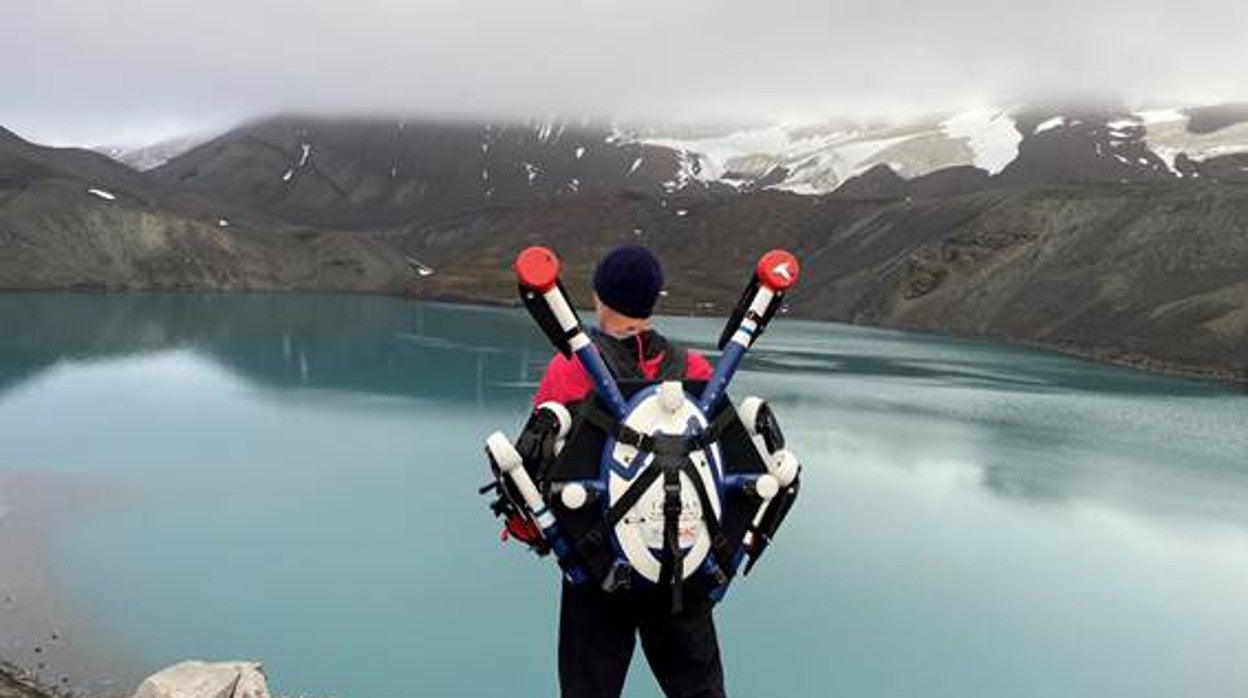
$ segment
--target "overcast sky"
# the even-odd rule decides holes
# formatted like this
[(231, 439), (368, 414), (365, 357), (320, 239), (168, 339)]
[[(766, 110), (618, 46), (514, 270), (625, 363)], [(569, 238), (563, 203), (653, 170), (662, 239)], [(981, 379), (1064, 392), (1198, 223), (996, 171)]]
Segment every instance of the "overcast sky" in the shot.
[(1035, 94), (1112, 93), (1134, 102), (1210, 102), (1248, 99), (1248, 0), (853, 0), (462, 0), (436, 3), (425, 0), (8, 0), (0, 24), (0, 123), (31, 139), (57, 143), (139, 142), (283, 109), (513, 117), (559, 113), (627, 118), (751, 118), (804, 120), (826, 115), (885, 116), (960, 108), (975, 103), (1011, 103)]

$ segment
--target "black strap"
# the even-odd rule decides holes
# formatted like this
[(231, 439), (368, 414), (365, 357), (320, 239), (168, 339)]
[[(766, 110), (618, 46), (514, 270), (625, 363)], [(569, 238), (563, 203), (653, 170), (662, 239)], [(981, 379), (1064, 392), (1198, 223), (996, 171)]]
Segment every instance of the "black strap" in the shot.
[[(591, 329), (589, 334), (613, 376), (622, 381), (659, 381), (683, 379), (686, 373), (688, 353), (683, 347), (678, 347), (654, 330), (646, 330), (636, 335), (623, 338), (614, 338), (597, 329)], [(638, 361), (637, 341), (642, 344), (642, 358), (652, 359), (656, 356), (662, 355), (655, 377), (651, 380), (645, 376)]]
[[(686, 458), (682, 466), (682, 470), (689, 478), (692, 483), (702, 511), (702, 517), (711, 544), (709, 552), (713, 557), (721, 573), (727, 574), (731, 567), (733, 553), (715, 515), (709, 495), (701, 478), (691, 460)], [(721, 584), (727, 581), (727, 577), (716, 581)]]
[(681, 380), (687, 375), (688, 351), (683, 347), (667, 343), (667, 347), (659, 364), (655, 380), (663, 381), (668, 380)]
[(656, 456), (657, 462), (651, 465), (652, 469), (663, 471), (664, 498), (663, 503), (663, 539), (665, 554), (660, 567), (659, 583), (669, 585), (671, 592), (671, 613), (679, 613), (683, 607), (683, 570), (686, 553), (679, 544), (679, 527), (682, 510), (680, 477), (682, 464), (680, 458), (669, 456)]
[(583, 415), (584, 420), (620, 443), (651, 453), (669, 453), (673, 455), (687, 455), (697, 451), (704, 450), (719, 441), (725, 429), (731, 425), (736, 416), (734, 411), (725, 408), (711, 421), (703, 432), (685, 436), (664, 438), (660, 441), (653, 436), (639, 432), (631, 427), (618, 421), (598, 403), (591, 403)]
[(651, 465), (634, 481), (616, 503), (610, 507), (602, 524), (606, 528), (613, 528), (636, 504), (647, 489), (656, 481), (662, 473), (662, 469)]
[(731, 570), (732, 552), (715, 515), (710, 496), (690, 456), (690, 441), (684, 437), (658, 435), (650, 438), (654, 449), (654, 460), (629, 486), (621, 497), (611, 506), (603, 520), (575, 543), (584, 558), (600, 558), (607, 532), (616, 526), (662, 475), (664, 488), (663, 515), (663, 548), (666, 553), (661, 564), (659, 583), (670, 585), (672, 613), (678, 613), (683, 607), (684, 560), (688, 552), (679, 546), (679, 520), (682, 510), (680, 474), (685, 474), (693, 484), (710, 542), (710, 554), (722, 576), (714, 581), (720, 586), (729, 579), (725, 570)]
[(603, 578), (609, 571), (610, 564), (606, 562), (610, 557), (607, 550), (607, 534), (635, 505), (648, 488), (655, 482), (662, 473), (661, 469), (652, 467), (644, 470), (609, 510), (604, 519), (575, 541), (574, 546), (583, 560), (592, 568), (596, 578)]

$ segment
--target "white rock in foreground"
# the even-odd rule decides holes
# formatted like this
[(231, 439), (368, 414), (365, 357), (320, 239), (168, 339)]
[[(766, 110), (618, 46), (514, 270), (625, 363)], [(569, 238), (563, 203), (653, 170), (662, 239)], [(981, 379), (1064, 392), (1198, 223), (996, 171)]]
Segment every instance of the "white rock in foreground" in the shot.
[(149, 677), (140, 686), (132, 698), (270, 698), (262, 666), (251, 662), (232, 662), (210, 663), (199, 661), (185, 661), (167, 668)]

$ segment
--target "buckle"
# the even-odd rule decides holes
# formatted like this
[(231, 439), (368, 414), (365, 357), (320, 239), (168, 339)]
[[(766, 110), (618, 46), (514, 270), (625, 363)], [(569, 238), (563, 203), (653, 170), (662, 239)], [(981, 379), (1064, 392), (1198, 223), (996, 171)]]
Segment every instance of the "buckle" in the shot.
[(644, 435), (632, 428), (621, 424), (617, 431), (616, 438), (617, 442), (641, 450), (644, 442)]

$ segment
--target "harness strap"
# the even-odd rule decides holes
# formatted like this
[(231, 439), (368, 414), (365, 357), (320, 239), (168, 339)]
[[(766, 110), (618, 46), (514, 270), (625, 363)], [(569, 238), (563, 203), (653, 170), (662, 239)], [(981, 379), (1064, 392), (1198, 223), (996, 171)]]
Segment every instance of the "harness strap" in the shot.
[[(713, 557), (721, 572), (731, 569), (733, 553), (718, 521), (715, 517), (710, 497), (701, 478), (697, 472), (691, 460), (686, 458), (680, 469), (689, 477), (699, 501), (703, 522), (706, 527), (711, 546), (709, 552)], [(722, 584), (726, 579), (716, 581)]]
[(733, 553), (715, 515), (711, 498), (691, 458), (690, 438), (662, 435), (651, 439), (654, 447), (654, 461), (629, 486), (607, 513), (603, 520), (575, 544), (586, 558), (596, 557), (605, 543), (607, 532), (619, 523), (662, 475), (664, 489), (663, 512), (663, 547), (665, 554), (661, 563), (659, 583), (670, 585), (672, 596), (671, 600), (673, 613), (678, 613), (683, 606), (683, 564), (688, 552), (679, 546), (679, 520), (682, 510), (680, 474), (685, 474), (689, 478), (699, 502), (702, 520), (710, 540), (710, 554), (723, 577), (715, 580), (718, 585), (728, 580), (724, 570), (731, 570)]
[(733, 412), (726, 409), (721, 411), (702, 433), (679, 437), (684, 442), (678, 447), (674, 448), (660, 444), (652, 435), (644, 434), (623, 423), (618, 421), (598, 404), (593, 402), (584, 415), (586, 420), (607, 435), (615, 438), (617, 442), (634, 447), (640, 451), (647, 451), (655, 454), (662, 452), (674, 455), (687, 455), (707, 448), (718, 441), (735, 416)]
[(610, 507), (604, 519), (575, 541), (574, 545), (583, 560), (595, 568), (595, 574), (606, 575), (609, 566), (601, 562), (609, 556), (604, 555), (608, 533), (635, 505), (653, 483), (657, 481), (662, 472), (659, 468), (652, 467), (646, 469), (630, 486), (616, 503)]
[(665, 555), (661, 563), (659, 583), (671, 585), (671, 609), (673, 613), (679, 613), (683, 606), (683, 565), (686, 551), (682, 550), (679, 541), (679, 521), (682, 510), (680, 476), (683, 464), (679, 458), (670, 457), (656, 457), (659, 462), (651, 466), (656, 470), (662, 469), (664, 478), (663, 535)]

